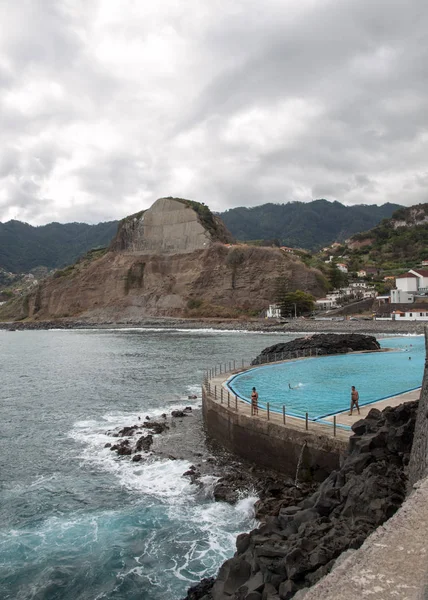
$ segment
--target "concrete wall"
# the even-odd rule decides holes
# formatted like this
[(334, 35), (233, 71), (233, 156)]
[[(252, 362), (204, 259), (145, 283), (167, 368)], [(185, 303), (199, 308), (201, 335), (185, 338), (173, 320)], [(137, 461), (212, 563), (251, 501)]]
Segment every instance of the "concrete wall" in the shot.
[(424, 375), (421, 391), (415, 427), (414, 438), (409, 465), (408, 478), (409, 476), (409, 491), (415, 483), (423, 477), (428, 476), (428, 329), (425, 325), (425, 343), (426, 351)]
[(294, 478), (298, 462), (303, 449), (301, 468), (299, 472), (299, 480), (313, 479), (321, 482), (330, 472), (339, 467), (341, 456), (346, 452), (347, 443), (342, 440), (295, 429), (241, 413), (218, 403), (203, 388), (203, 415), (207, 433), (230, 451), (260, 466), (269, 468)]

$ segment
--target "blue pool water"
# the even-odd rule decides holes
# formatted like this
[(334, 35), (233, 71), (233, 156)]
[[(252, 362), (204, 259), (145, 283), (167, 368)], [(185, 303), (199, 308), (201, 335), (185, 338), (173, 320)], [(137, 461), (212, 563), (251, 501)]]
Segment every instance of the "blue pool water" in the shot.
[(271, 410), (280, 412), (284, 404), (288, 415), (303, 417), (307, 411), (310, 420), (317, 420), (330, 414), (349, 409), (351, 386), (354, 384), (360, 395), (360, 406), (419, 387), (422, 383), (425, 353), (423, 336), (418, 337), (388, 338), (380, 341), (381, 347), (395, 349), (389, 352), (344, 355), (304, 359), (254, 368), (234, 377), (228, 384), (232, 392), (244, 400), (250, 402), (251, 389), (255, 385), (259, 394), (259, 406), (264, 407), (269, 401)]

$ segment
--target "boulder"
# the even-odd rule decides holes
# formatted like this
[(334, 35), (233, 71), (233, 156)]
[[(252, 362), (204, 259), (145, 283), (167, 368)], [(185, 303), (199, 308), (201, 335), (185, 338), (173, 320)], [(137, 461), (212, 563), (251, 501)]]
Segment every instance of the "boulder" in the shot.
[(261, 364), (278, 360), (282, 360), (296, 358), (296, 356), (324, 355), (341, 354), (356, 351), (375, 351), (380, 349), (380, 345), (374, 336), (359, 334), (317, 334), (296, 339), (286, 343), (279, 343), (264, 349), (252, 362), (252, 364)]
[(135, 447), (136, 452), (140, 452), (142, 451), (147, 452), (150, 450), (151, 446), (153, 443), (153, 436), (150, 434), (146, 436), (141, 436), (138, 440)]

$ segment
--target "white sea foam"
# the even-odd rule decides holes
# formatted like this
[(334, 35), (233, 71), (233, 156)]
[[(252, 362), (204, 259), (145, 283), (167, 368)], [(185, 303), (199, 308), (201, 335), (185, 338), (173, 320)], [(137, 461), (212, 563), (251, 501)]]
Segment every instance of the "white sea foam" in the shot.
[[(111, 474), (120, 486), (135, 494), (136, 499), (143, 500), (145, 506), (158, 506), (161, 502), (163, 512), (173, 526), (174, 534), (168, 545), (167, 565), (164, 569), (166, 577), (157, 577), (158, 562), (165, 563), (165, 540), (159, 539), (159, 530), (155, 528), (141, 540), (144, 549), (140, 556), (134, 557), (138, 565), (120, 576), (125, 577), (131, 573), (154, 586), (168, 586), (178, 579), (189, 585), (205, 576), (214, 574), (222, 562), (234, 554), (236, 534), (253, 528), (257, 524), (254, 518), (254, 504), (257, 499), (254, 495), (244, 497), (234, 505), (213, 501), (213, 488), (218, 478), (213, 476), (205, 476), (200, 479), (201, 486), (191, 484), (188, 478), (182, 475), (191, 466), (188, 461), (161, 459), (151, 456), (144, 462), (133, 463), (128, 456), (121, 458), (103, 446), (107, 441), (111, 442), (116, 439), (106, 435), (106, 425), (136, 424), (135, 414), (114, 415), (110, 413), (103, 417), (101, 421), (89, 420), (77, 422), (70, 435), (82, 444), (80, 459), (89, 462), (96, 467)], [(159, 413), (161, 408), (148, 413), (154, 416)], [(92, 528), (89, 534), (93, 537), (97, 532)]]

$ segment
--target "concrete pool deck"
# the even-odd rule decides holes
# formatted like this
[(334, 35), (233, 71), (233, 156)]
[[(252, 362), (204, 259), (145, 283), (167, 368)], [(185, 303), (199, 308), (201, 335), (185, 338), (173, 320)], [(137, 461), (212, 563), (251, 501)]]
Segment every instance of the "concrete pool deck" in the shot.
[[(371, 409), (375, 408), (382, 411), (388, 406), (393, 407), (403, 403), (418, 400), (421, 388), (413, 390), (371, 403), (360, 407), (360, 415), (354, 409), (353, 415), (349, 417), (349, 408), (330, 415), (318, 421), (309, 420), (307, 430), (305, 418), (286, 415), (286, 426), (297, 430), (310, 432), (318, 434), (336, 437), (342, 440), (347, 440), (352, 434), (351, 425), (360, 419), (365, 418)], [(210, 390), (206, 390), (217, 403), (257, 420), (267, 421), (267, 411), (260, 406), (258, 415), (251, 415), (251, 407), (249, 403), (235, 396), (227, 387), (228, 381), (236, 375), (263, 365), (254, 365), (247, 368), (240, 368), (230, 372), (217, 375), (209, 379), (209, 386)], [(284, 425), (283, 414), (270, 410), (269, 421), (278, 425)], [(334, 431), (334, 417), (336, 417), (336, 435)], [(271, 365), (280, 364), (289, 361), (280, 361)], [(223, 401), (220, 395), (223, 388)], [(217, 398), (214, 392), (217, 387)]]

